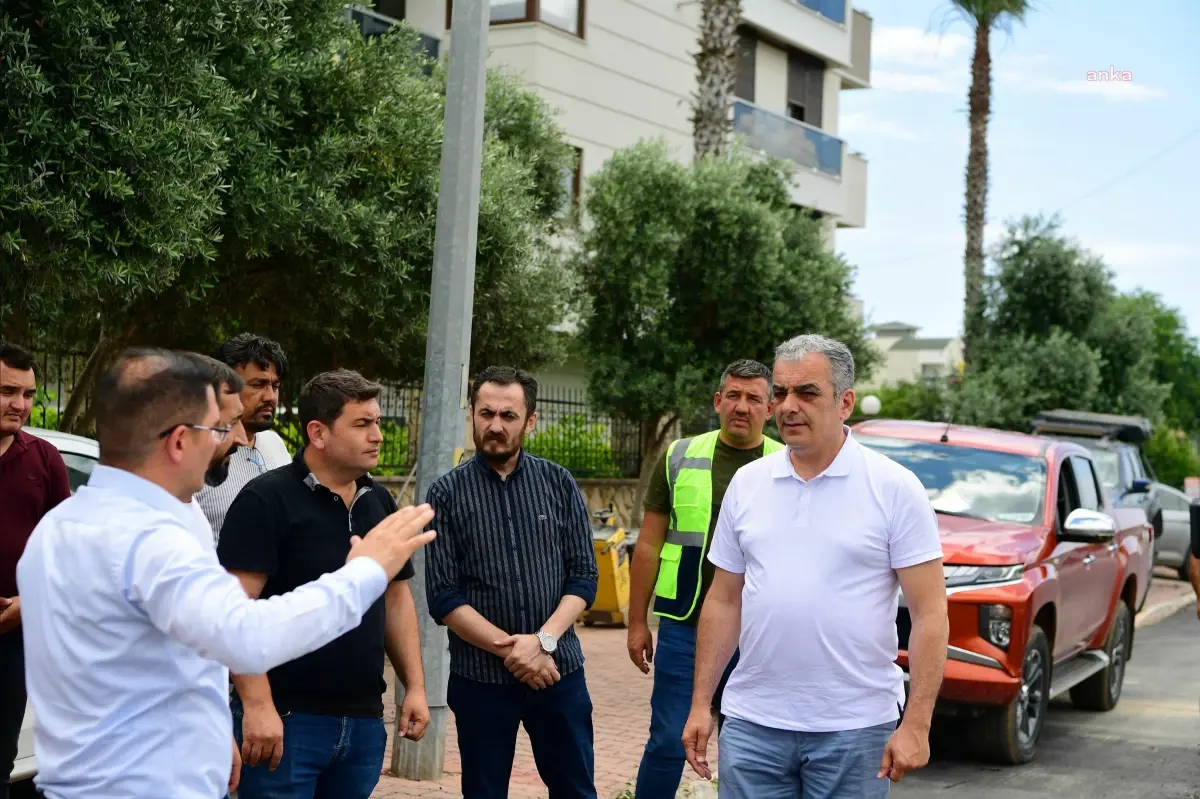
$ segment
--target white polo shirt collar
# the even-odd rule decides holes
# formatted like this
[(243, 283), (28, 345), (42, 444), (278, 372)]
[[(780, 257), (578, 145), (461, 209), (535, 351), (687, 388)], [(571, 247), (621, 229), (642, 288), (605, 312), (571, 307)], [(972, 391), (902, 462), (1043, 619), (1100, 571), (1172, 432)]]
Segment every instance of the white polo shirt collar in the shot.
[(852, 465), (858, 454), (858, 443), (854, 440), (851, 430), (848, 426), (843, 425), (844, 441), (837, 455), (827, 468), (810, 480), (806, 480), (798, 475), (790, 459), (790, 449), (786, 446), (772, 466), (771, 475), (773, 479), (791, 478), (806, 483), (825, 477), (844, 477), (850, 475)]

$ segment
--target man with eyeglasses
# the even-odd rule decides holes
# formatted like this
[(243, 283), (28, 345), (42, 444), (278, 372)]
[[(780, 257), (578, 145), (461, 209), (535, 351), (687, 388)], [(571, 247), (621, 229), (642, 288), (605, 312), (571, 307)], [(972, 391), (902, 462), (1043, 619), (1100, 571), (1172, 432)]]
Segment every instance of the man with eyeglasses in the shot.
[(290, 463), (291, 457), (281, 437), (272, 430), (279, 401), (281, 382), (287, 372), (287, 358), (281, 346), (272, 340), (250, 333), (243, 333), (223, 343), (216, 352), (216, 361), (232, 369), (241, 380), (239, 394), (244, 441), (231, 444), (225, 464), (206, 480), (206, 485), (195, 497), (213, 529), (214, 543), (218, 542), (226, 515), (235, 498), (249, 482), (260, 475)]
[(259, 675), (322, 647), (358, 627), (414, 552), (434, 537), (421, 531), (434, 517), (428, 506), (400, 510), (346, 535), (343, 566), (262, 602), (249, 598), (239, 581), (219, 565), (209, 526), (192, 501), (229, 430), (216, 400), (213, 369), (193, 355), (159, 350), (126, 351), (100, 379), (92, 396), (101, 458), (86, 485), (47, 514), (35, 529), (17, 566), (18, 587), (26, 602), (23, 612), (29, 694), (36, 717), (37, 787), (50, 799), (83, 799), (93, 797), (217, 797), (236, 788), (241, 765), (228, 702), (228, 670)]

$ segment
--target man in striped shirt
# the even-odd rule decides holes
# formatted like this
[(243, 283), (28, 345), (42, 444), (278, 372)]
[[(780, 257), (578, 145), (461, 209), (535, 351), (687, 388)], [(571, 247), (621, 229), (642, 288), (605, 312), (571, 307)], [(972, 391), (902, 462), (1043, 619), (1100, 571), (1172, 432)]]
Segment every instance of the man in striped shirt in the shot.
[(249, 333), (243, 333), (223, 343), (218, 349), (215, 359), (232, 368), (244, 382), (240, 392), (244, 415), (242, 421), (247, 443), (234, 447), (221, 469), (226, 473), (215, 475), (195, 497), (213, 529), (214, 543), (218, 541), (226, 514), (241, 489), (257, 476), (290, 463), (291, 457), (281, 437), (272, 430), (279, 399), (280, 384), (287, 371), (287, 358), (281, 346), (270, 339)]
[(462, 766), (461, 788), (464, 799), (507, 798), (518, 730), (522, 723), (530, 739), (540, 775), (555, 799), (595, 798), (592, 707), (584, 676), (582, 648), (573, 628), (574, 620), (594, 601), (598, 576), (586, 503), (571, 474), (563, 467), (524, 452), (521, 444), (536, 422), (537, 382), (525, 372), (505, 367), (489, 367), (474, 380), (470, 397), (476, 457), (439, 479), (429, 488), (427, 500), (436, 513), (438, 537), (426, 560), (427, 599), (432, 618), (450, 628), (450, 672), (447, 703), (455, 715)]

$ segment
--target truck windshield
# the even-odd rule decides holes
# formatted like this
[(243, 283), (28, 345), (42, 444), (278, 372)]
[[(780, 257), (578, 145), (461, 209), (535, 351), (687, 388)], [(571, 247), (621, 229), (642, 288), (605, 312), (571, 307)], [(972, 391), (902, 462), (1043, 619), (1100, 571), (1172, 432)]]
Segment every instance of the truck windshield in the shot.
[(923, 485), (934, 509), (950, 515), (967, 516), (986, 520), (1033, 524), (1040, 519), (1046, 483), (1046, 467), (1043, 459), (948, 444), (920, 442), (879, 436), (855, 435), (856, 441), (894, 460), (914, 472)]

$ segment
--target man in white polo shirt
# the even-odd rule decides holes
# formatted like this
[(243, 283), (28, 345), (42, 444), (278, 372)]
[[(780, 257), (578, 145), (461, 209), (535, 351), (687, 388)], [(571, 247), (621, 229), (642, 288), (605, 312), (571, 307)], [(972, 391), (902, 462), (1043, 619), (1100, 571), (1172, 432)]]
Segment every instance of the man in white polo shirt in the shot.
[[(709, 699), (736, 646), (741, 656), (724, 692), (723, 711), (727, 719), (720, 735), (720, 796), (737, 799), (886, 797), (890, 783), (927, 764), (929, 727), (944, 668), (949, 622), (936, 516), (916, 475), (893, 461), (856, 443), (845, 424), (855, 405), (853, 356), (844, 344), (821, 336), (804, 334), (779, 346), (772, 376), (777, 423), (786, 449), (742, 467), (729, 484), (709, 556), (717, 571), (699, 621), (693, 706), (682, 738), (689, 761), (701, 777), (712, 778), (705, 754), (713, 726)], [(898, 727), (905, 691), (897, 657), (896, 611), (901, 588), (913, 618), (910, 650), (911, 694)]]

